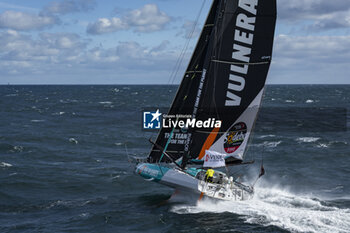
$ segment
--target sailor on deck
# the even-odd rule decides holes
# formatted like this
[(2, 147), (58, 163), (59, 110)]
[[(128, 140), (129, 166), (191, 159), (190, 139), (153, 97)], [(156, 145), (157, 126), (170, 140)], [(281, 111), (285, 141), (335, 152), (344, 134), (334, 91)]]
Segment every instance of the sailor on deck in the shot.
[(206, 173), (206, 180), (207, 182), (211, 182), (212, 184), (213, 180), (213, 176), (215, 171), (213, 169), (209, 168)]

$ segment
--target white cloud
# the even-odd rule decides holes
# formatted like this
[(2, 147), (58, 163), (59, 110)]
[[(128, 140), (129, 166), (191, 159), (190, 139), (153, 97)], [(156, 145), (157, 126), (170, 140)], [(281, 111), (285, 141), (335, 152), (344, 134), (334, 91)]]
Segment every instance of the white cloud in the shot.
[(326, 30), (328, 29), (349, 28), (350, 26), (350, 10), (347, 11), (335, 12), (322, 15), (323, 16), (315, 16), (316, 21), (310, 26), (307, 29), (314, 31)]
[(88, 43), (82, 40), (78, 35), (71, 33), (41, 33), (40, 36), (41, 40), (40, 43), (53, 48), (61, 49), (66, 49), (70, 51), (70, 52), (73, 50), (84, 49)]
[(298, 1), (282, 0), (278, 0), (277, 4), (278, 8), (278, 14), (281, 19), (288, 19), (292, 20), (299, 19), (303, 19), (311, 17), (320, 16), (336, 12), (346, 11), (350, 9), (350, 2), (342, 0), (331, 0), (333, 1), (325, 0), (308, 0)]
[[(75, 34), (63, 33), (41, 33), (37, 39), (12, 30), (0, 31), (0, 83), (15, 82), (16, 77), (21, 77), (22, 83), (32, 76), (31, 83), (36, 76), (39, 83), (56, 83), (61, 81), (57, 77), (66, 77), (61, 83), (87, 83), (89, 79), (91, 83), (167, 83), (170, 73), (179, 54), (171, 50), (169, 42), (165, 41), (153, 47), (146, 47), (134, 41), (120, 42), (117, 46), (110, 48), (97, 47), (89, 49), (89, 42)], [(350, 36), (291, 36), (281, 35), (276, 37), (273, 60), (270, 74), (268, 79), (269, 83), (348, 83), (347, 71), (350, 58)], [(189, 53), (185, 57), (190, 58)], [(179, 69), (183, 71), (185, 67)]]
[(101, 34), (113, 32), (121, 30), (128, 29), (129, 27), (129, 25), (125, 22), (119, 18), (110, 18), (112, 19), (105, 18), (101, 18), (97, 20), (97, 22), (88, 25), (88, 27), (87, 32), (90, 34)]
[(45, 14), (66, 14), (76, 12), (83, 12), (88, 11), (94, 9), (96, 5), (96, 1), (94, 0), (65, 0), (57, 2), (57, 1), (49, 3), (44, 9), (42, 13)]
[[(41, 30), (52, 26), (61, 22), (57, 15), (61, 15), (76, 12), (88, 11), (94, 8), (96, 4), (95, 0), (64, 0), (59, 2), (52, 2), (43, 9), (39, 14), (22, 12), (20, 11), (11, 11), (13, 10), (6, 11), (0, 14), (0, 28), (10, 29), (23, 31), (36, 30)], [(7, 7), (20, 9), (33, 11), (32, 7), (27, 9), (27, 8), (9, 4), (5, 4), (4, 6)]]
[(18, 30), (33, 30), (46, 28), (58, 23), (58, 19), (54, 17), (50, 16), (43, 16), (15, 11), (6, 11), (1, 14), (0, 15), (0, 28), (4, 28)]
[(170, 17), (165, 14), (165, 13), (160, 11), (156, 4), (148, 4), (139, 9), (133, 10), (127, 13), (122, 18), (114, 17), (109, 19), (107, 18), (100, 18), (95, 22), (88, 25), (87, 32), (90, 34), (101, 34), (115, 32), (121, 30), (126, 30), (132, 28), (138, 32), (151, 32), (160, 30), (170, 21)]
[(164, 25), (170, 21), (170, 17), (168, 16), (163, 12), (161, 12), (155, 4), (148, 4), (139, 9), (134, 10), (130, 12), (129, 12), (125, 18), (125, 21), (132, 27), (136, 27), (136, 30), (141, 32), (145, 32), (156, 31), (161, 30), (164, 26)]
[(313, 21), (304, 29), (315, 31), (342, 28), (346, 28), (350, 26), (350, 1), (338, 0), (308, 0), (298, 1), (282, 0), (278, 0), (278, 13), (279, 19), (283, 20), (289, 23), (299, 21), (309, 20)]
[[(121, 42), (116, 46), (112, 48), (108, 48), (96, 47), (92, 49), (88, 49), (88, 41), (84, 40), (76, 34), (62, 33), (40, 33), (38, 39), (12, 30), (8, 30), (0, 32), (0, 83), (27, 83), (31, 83), (35, 82), (42, 83), (86, 83), (91, 79), (90, 83), (110, 83), (127, 82), (134, 78), (134, 83), (141, 82), (166, 82), (167, 77), (178, 55), (166, 49), (169, 42), (165, 41), (153, 47), (145, 47), (133, 41)], [(61, 77), (65, 77), (61, 82)], [(146, 76), (150, 79), (145, 80)], [(70, 81), (68, 77), (72, 78)]]
[(0, 68), (2, 75), (11, 74), (11, 71), (16, 70), (16, 74), (34, 74), (40, 72), (49, 72), (54, 71), (57, 64), (63, 65), (64, 64), (68, 64), (68, 61), (72, 61), (73, 57), (77, 58), (82, 55), (82, 51), (84, 51), (86, 45), (76, 34), (60, 33), (44, 33), (40, 34), (39, 39), (34, 39), (30, 36), (21, 34), (15, 31), (9, 30), (0, 33)]
[(305, 37), (299, 36), (291, 36), (281, 35), (276, 37), (273, 60), (271, 67), (271, 78), (268, 82), (277, 83), (348, 83), (348, 79), (347, 74), (343, 71), (348, 69), (348, 62), (350, 59), (350, 36), (309, 36)]
[(37, 12), (38, 9), (30, 7), (26, 7), (21, 5), (13, 4), (6, 3), (2, 2), (0, 2), (0, 8), (12, 9), (16, 10), (25, 11)]

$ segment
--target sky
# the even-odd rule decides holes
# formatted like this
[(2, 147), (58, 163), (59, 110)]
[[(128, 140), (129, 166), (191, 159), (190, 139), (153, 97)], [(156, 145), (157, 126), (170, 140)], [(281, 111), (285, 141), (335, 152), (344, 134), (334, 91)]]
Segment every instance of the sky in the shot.
[[(56, 0), (0, 0), (0, 84), (176, 84), (180, 83), (183, 74), (198, 38), (200, 31), (213, 0)], [(350, 50), (350, 0), (277, 0), (278, 14), (274, 45), (273, 58), (267, 82), (271, 84), (350, 84), (349, 72)], [(185, 53), (179, 68), (176, 65), (181, 53), (185, 48)], [(199, 14), (198, 24), (194, 23)]]

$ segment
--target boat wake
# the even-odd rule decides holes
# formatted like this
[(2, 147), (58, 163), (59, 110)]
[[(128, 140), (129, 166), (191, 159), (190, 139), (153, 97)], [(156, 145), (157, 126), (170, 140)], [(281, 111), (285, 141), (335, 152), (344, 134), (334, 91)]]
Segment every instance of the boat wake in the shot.
[(347, 232), (350, 228), (350, 208), (341, 208), (329, 205), (318, 199), (305, 196), (296, 195), (288, 191), (277, 188), (256, 188), (256, 193), (253, 200), (237, 202), (215, 202), (208, 200), (198, 202), (196, 206), (182, 205), (177, 205), (172, 207), (171, 211), (180, 214), (194, 214), (206, 212), (221, 213), (225, 213), (229, 212), (239, 215), (246, 223), (257, 224), (267, 226), (275, 226), (293, 232)]

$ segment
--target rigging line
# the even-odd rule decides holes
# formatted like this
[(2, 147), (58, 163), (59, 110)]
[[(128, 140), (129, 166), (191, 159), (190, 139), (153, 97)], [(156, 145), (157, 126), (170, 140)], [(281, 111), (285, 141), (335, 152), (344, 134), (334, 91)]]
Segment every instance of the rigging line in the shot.
[(251, 63), (247, 62), (249, 63), (243, 62), (232, 62), (228, 61), (216, 60), (210, 60), (213, 62), (226, 64), (241, 65), (256, 65), (269, 64), (270, 62), (271, 61), (263, 62), (255, 62)]
[[(211, 30), (210, 33), (206, 33), (206, 30), (203, 29), (201, 32), (200, 36), (195, 49), (195, 53), (197, 51), (198, 56), (195, 56), (195, 54), (193, 54), (190, 61), (189, 66), (190, 68), (190, 65), (195, 66), (193, 65), (197, 64), (194, 69), (195, 70), (201, 70), (204, 68), (202, 67), (197, 68), (201, 62), (201, 58), (203, 54), (203, 52), (207, 49), (208, 45), (208, 42), (204, 37), (210, 36)], [(205, 21), (205, 25), (213, 25), (214, 23), (215, 22), (211, 23), (210, 16), (212, 12), (212, 10), (214, 6), (215, 1), (214, 1), (210, 8), (210, 12)], [(193, 79), (191, 79), (191, 81), (187, 86), (185, 93), (188, 93), (186, 94), (187, 96), (190, 92)], [(205, 45), (199, 46), (201, 41), (205, 43), (203, 44)], [(184, 80), (181, 82), (181, 86), (183, 84)], [(176, 96), (180, 93), (178, 92)], [(204, 38), (204, 42), (203, 40)]]
[(171, 84), (174, 84), (175, 79), (179, 70), (183, 60), (188, 48), (190, 42), (193, 36), (195, 30), (198, 24), (199, 19), (206, 2), (206, 0), (203, 0), (200, 10), (196, 18), (190, 33), (188, 36), (187, 42), (186, 43), (182, 51), (178, 60), (179, 62), (175, 65), (178, 67), (175, 67), (175, 72), (172, 78)]
[(182, 51), (182, 54), (180, 54), (180, 59), (178, 65), (177, 63), (177, 68), (173, 77), (172, 76), (172, 80), (171, 84), (175, 83), (174, 82), (181, 65), (184, 57), (186, 53), (190, 42), (193, 36), (195, 30), (197, 26), (199, 19), (199, 18), (201, 14), (205, 4), (205, 0), (203, 0), (202, 5), (198, 14), (196, 18), (190, 33), (189, 33), (187, 41)]
[(236, 176), (238, 174), (242, 171), (247, 169), (249, 165), (247, 164), (248, 165), (244, 165), (240, 168), (234, 172), (233, 171), (232, 176)]

